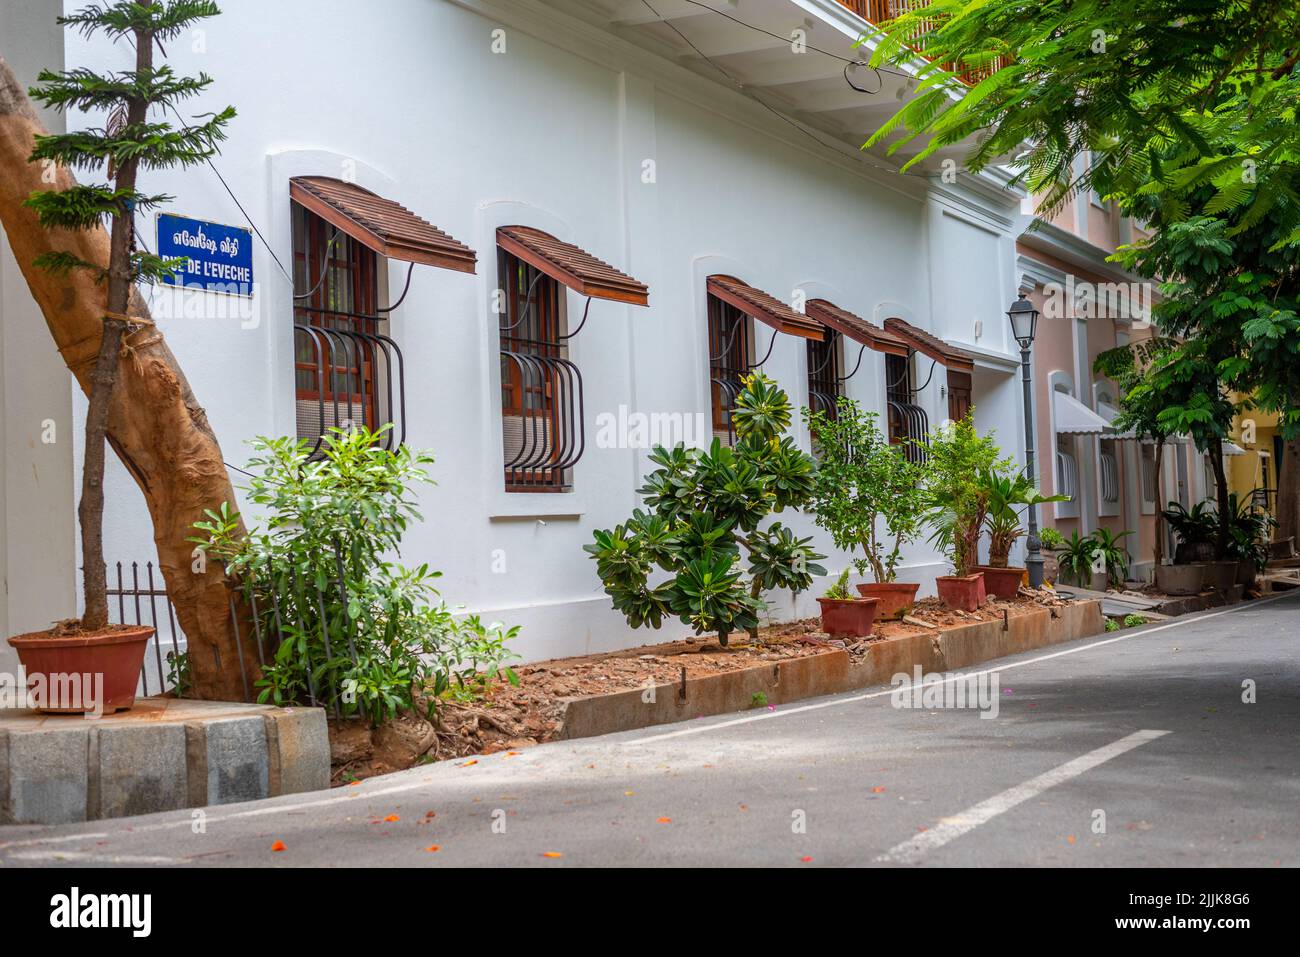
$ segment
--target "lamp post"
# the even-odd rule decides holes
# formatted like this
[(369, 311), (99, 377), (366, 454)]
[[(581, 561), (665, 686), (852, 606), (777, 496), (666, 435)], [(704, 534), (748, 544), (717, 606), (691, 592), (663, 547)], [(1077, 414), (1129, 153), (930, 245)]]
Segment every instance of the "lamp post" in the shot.
[[(1032, 385), (1030, 367), (1031, 348), (1034, 340), (1039, 312), (1022, 293), (1007, 312), (1014, 337), (1020, 345), (1025, 416), (1026, 456), (1026, 474), (1031, 483), (1035, 482), (1035, 462), (1032, 399)], [(1041, 555), (1037, 521), (1037, 506), (1029, 505), (1027, 511), (1026, 565), (1028, 572), (1030, 588), (1038, 589), (1043, 585), (1043, 559)]]

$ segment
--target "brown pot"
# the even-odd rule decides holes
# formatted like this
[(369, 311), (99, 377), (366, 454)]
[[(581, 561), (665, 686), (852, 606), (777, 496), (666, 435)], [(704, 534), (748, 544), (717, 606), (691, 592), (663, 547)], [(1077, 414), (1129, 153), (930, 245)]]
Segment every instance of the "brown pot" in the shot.
[(899, 620), (911, 610), (915, 603), (916, 594), (920, 587), (920, 583), (896, 582), (864, 583), (855, 586), (863, 598), (874, 598), (880, 601), (875, 615), (882, 620)]
[(939, 598), (951, 608), (967, 611), (975, 611), (981, 606), (986, 598), (984, 575), (978, 572), (967, 576), (940, 576), (935, 579)]
[(1238, 567), (1235, 583), (1249, 589), (1255, 584), (1257, 573), (1257, 567), (1253, 561), (1246, 560), (1238, 562)]
[(974, 566), (972, 570), (982, 573), (986, 589), (989, 594), (1005, 599), (1013, 599), (1018, 597), (1018, 591), (1027, 569), (1021, 567)]
[(35, 632), (7, 639), (14, 648), (27, 675), (29, 689), (45, 692), (37, 702), (38, 710), (51, 713), (84, 713), (102, 710), (96, 706), (101, 700), (103, 715), (132, 708), (135, 700), (135, 691), (148, 641), (154, 634), (153, 627), (128, 627), (97, 635), (66, 637), (50, 637), (48, 632)]
[(822, 629), (831, 637), (865, 637), (871, 634), (879, 602), (877, 598), (841, 599), (817, 598), (821, 609)]
[(1205, 563), (1205, 584), (1217, 591), (1225, 593), (1230, 592), (1237, 583), (1237, 561), (1222, 560)]

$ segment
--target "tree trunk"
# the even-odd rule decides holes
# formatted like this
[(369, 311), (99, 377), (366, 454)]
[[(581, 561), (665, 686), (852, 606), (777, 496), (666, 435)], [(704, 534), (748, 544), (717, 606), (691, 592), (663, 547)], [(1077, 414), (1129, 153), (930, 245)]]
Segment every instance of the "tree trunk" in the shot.
[(1208, 453), (1216, 485), (1216, 501), (1218, 516), (1218, 532), (1215, 547), (1215, 558), (1219, 561), (1225, 560), (1229, 542), (1231, 524), (1233, 517), (1230, 513), (1228, 497), (1229, 493), (1223, 459), (1222, 443), (1216, 440), (1211, 443)]
[(1284, 443), (1282, 461), (1278, 463), (1279, 475), (1275, 516), (1277, 524), (1274, 534), (1275, 540), (1284, 540), (1289, 537), (1294, 537), (1300, 543), (1300, 439), (1291, 439)]
[(1164, 450), (1164, 442), (1162, 438), (1156, 441), (1154, 464), (1156, 484), (1155, 492), (1156, 496), (1154, 522), (1154, 538), (1153, 555), (1154, 565), (1158, 567), (1162, 564), (1164, 555), (1164, 525), (1163, 512), (1166, 505), (1163, 496), (1163, 481), (1162, 466)]
[[(240, 700), (253, 685), (258, 658), (248, 627), (239, 628), (243, 643), (237, 643), (224, 570), (216, 563), (196, 562), (188, 538), (204, 510), (236, 501), (216, 437), (160, 331), (150, 326), (125, 338), (126, 350), (118, 350), (117, 383), (107, 405), (106, 438), (143, 492), (150, 512), (160, 567), (188, 645), (194, 695), (207, 699)], [(0, 217), (15, 258), (46, 321), (59, 352), (84, 392), (92, 392), (94, 362), (99, 355), (105, 330), (106, 292), (85, 269), (57, 277), (32, 264), (41, 253), (66, 250), (91, 263), (110, 264), (110, 240), (105, 230), (48, 231), (39, 225), (35, 212), (22, 204), (34, 192), (69, 188), (75, 182), (69, 170), (58, 168), (43, 177), (43, 167), (28, 162), (35, 136), (45, 132), (9, 67), (0, 59)], [(126, 314), (149, 320), (148, 308), (132, 289)]]

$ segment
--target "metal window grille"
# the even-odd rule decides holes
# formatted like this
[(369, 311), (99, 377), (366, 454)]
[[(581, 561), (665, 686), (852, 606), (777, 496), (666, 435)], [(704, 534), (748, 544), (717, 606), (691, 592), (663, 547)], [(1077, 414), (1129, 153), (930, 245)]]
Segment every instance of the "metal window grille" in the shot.
[(886, 355), (886, 390), (889, 436), (890, 443), (903, 444), (908, 460), (919, 463), (924, 460), (926, 453), (924, 445), (928, 444), (928, 418), (924, 410), (915, 403), (915, 394), (912, 388), (910, 357)]
[(405, 438), (404, 368), (401, 350), (385, 332), (387, 318), (378, 311), (379, 257), (371, 250), (299, 205), (293, 204), (293, 228), (295, 288), (302, 291), (294, 304), (296, 435), (314, 442), (313, 455), (331, 428), (361, 426), (374, 430), (392, 423), (383, 444), (395, 449)]
[(1065, 451), (1057, 450), (1056, 454), (1057, 494), (1066, 495), (1071, 502), (1077, 500), (1078, 488), (1078, 478), (1077, 463), (1073, 454)]
[(572, 488), (572, 469), (585, 449), (583, 383), (579, 368), (569, 360), (563, 325), (560, 283), (504, 250), (499, 250), (499, 269), (504, 297), (500, 321), (501, 390), (505, 484), (508, 491), (566, 491)]
[(838, 399), (844, 394), (841, 380), (842, 356), (842, 336), (828, 330), (826, 340), (807, 339), (807, 353), (809, 408), (815, 411), (822, 411), (832, 420), (836, 418), (838, 410)]
[(1100, 454), (1100, 490), (1101, 500), (1106, 503), (1119, 503), (1119, 474), (1117, 458), (1113, 452), (1103, 450)]
[(709, 294), (707, 306), (710, 387), (713, 431), (715, 436), (727, 442), (733, 441), (735, 436), (732, 415), (736, 398), (743, 387), (742, 379), (751, 369), (751, 322), (749, 317), (739, 309)]
[(1141, 467), (1142, 489), (1143, 498), (1145, 502), (1156, 503), (1158, 495), (1156, 463), (1154, 449), (1148, 445), (1143, 445), (1141, 451)]

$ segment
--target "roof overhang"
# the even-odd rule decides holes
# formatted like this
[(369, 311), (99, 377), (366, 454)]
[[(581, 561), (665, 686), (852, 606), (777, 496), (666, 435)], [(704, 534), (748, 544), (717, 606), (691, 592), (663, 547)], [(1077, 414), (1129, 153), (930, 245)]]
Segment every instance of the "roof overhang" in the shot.
[(891, 317), (885, 320), (885, 329), (908, 344), (910, 348), (946, 366), (950, 371), (971, 373), (974, 368), (974, 357), (969, 353), (901, 319)]
[(825, 299), (812, 299), (806, 302), (806, 314), (826, 327), (876, 351), (906, 357), (910, 351), (907, 343), (898, 337)]
[(472, 273), (476, 270), (476, 255), (474, 251), (400, 204), (380, 196), (354, 183), (323, 176), (304, 176), (290, 179), (290, 198), (365, 246), (388, 258)]
[(535, 228), (515, 225), (500, 227), (497, 231), (497, 242), (501, 248), (582, 295), (644, 306), (648, 305), (648, 286), (618, 270), (582, 249)]
[(732, 276), (718, 274), (709, 276), (706, 283), (708, 293), (782, 333), (799, 337), (820, 340), (825, 339), (824, 327), (817, 321), (796, 311), (775, 297)]

